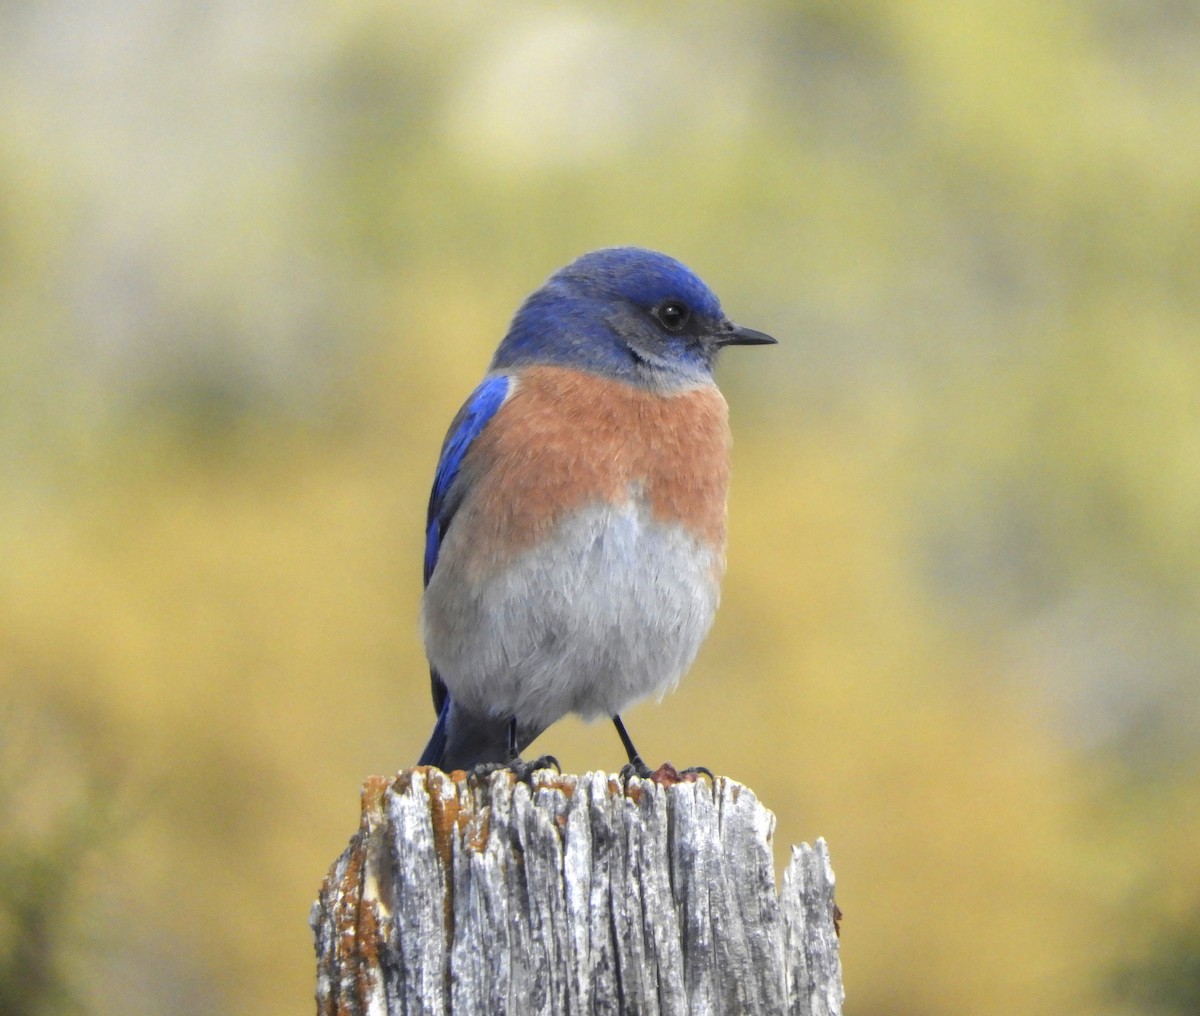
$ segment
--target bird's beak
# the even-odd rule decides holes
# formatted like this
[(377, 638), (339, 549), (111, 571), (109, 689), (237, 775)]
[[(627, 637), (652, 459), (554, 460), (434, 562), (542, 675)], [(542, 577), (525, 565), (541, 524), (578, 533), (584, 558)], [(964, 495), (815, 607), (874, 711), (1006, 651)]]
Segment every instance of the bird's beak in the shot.
[(776, 344), (777, 340), (768, 334), (749, 328), (736, 325), (731, 322), (726, 322), (725, 329), (717, 334), (717, 342), (720, 347), (731, 345), (757, 345)]

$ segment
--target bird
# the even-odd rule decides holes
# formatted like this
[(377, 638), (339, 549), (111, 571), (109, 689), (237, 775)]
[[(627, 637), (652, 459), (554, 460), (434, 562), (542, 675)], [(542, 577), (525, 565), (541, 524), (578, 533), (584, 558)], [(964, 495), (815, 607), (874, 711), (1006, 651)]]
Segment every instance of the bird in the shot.
[(731, 438), (727, 405), (712, 376), (717, 356), (726, 346), (775, 344), (772, 336), (731, 322), (713, 291), (686, 265), (664, 253), (622, 245), (587, 252), (555, 272), (519, 306), (481, 381), (452, 420), (437, 463), (427, 513), (421, 631), (429, 663), (436, 724), (418, 764), (450, 771), (510, 768), (527, 781), (534, 769), (558, 762), (550, 755), (526, 763), (520, 752), (567, 713), (612, 720), (629, 760), (626, 770), (651, 777), (619, 715), (631, 702), (670, 691), (690, 667), (714, 620), (724, 571)]

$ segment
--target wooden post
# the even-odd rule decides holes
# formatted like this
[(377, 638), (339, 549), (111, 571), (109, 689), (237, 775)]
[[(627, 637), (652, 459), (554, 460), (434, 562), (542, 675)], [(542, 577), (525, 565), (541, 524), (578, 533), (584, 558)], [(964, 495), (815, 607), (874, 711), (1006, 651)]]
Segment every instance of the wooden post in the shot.
[(317, 1003), (320, 1016), (595, 1014), (773, 1014), (837, 1016), (843, 1000), (830, 863), (824, 842), (794, 848), (778, 897), (770, 842), (775, 820), (749, 789), (725, 778), (669, 786), (597, 773), (575, 776), (540, 771), (528, 787), (503, 770), (481, 780), (422, 767), (364, 785), (361, 827), (330, 871), (311, 913), (318, 963)]

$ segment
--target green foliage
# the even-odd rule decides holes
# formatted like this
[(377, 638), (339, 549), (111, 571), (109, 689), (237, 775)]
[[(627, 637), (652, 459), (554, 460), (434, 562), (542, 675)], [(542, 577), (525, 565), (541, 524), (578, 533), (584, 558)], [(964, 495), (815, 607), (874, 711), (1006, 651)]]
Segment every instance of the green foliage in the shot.
[(1138, 965), (1130, 964), (1121, 970), (1114, 983), (1115, 993), (1143, 1011), (1153, 1013), (1186, 1015), (1200, 1011), (1200, 921), (1194, 913), (1186, 922), (1176, 927), (1162, 929), (1153, 940), (1150, 956)]
[(106, 801), (111, 791), (90, 789), (79, 784), (89, 776), (79, 771), (70, 745), (47, 719), (10, 702), (0, 732), (0, 1011), (9, 1016), (45, 1016), (85, 1011), (80, 995), (81, 960), (85, 965), (95, 960), (81, 944), (82, 926), (79, 913), (94, 855), (106, 840)]

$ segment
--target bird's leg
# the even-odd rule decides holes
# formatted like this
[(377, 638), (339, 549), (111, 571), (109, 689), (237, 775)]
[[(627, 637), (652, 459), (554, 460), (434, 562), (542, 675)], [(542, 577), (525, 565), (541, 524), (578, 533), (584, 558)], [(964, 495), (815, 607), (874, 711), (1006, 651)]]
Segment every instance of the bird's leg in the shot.
[(514, 772), (518, 779), (530, 785), (534, 772), (551, 767), (561, 772), (561, 768), (556, 758), (550, 755), (544, 755), (529, 761), (522, 760), (519, 753), (518, 732), (518, 722), (514, 717), (509, 720), (508, 732), (507, 756), (505, 766)]
[(619, 715), (615, 713), (612, 718), (614, 725), (628, 756), (628, 764), (622, 768), (621, 775), (627, 779), (631, 775), (635, 775), (644, 780), (653, 777), (653, 772), (640, 756), (632, 742)]
[(619, 716), (614, 713), (613, 722), (630, 761), (622, 768), (620, 775), (627, 781), (631, 775), (646, 779), (667, 787), (679, 782), (695, 782), (701, 774), (706, 775), (711, 782), (714, 778), (710, 770), (704, 767), (690, 767), (680, 772), (669, 762), (665, 762), (656, 770), (651, 770), (638, 753)]
[(515, 716), (510, 719), (508, 726), (507, 735), (508, 741), (507, 746), (509, 758), (514, 758), (519, 756), (519, 734), (518, 723)]
[(474, 764), (470, 769), (470, 773), (473, 777), (484, 779), (501, 770), (507, 770), (513, 772), (519, 780), (530, 785), (533, 774), (537, 771), (552, 767), (562, 772), (557, 759), (549, 755), (544, 755), (529, 761), (522, 760), (519, 753), (519, 732), (517, 720), (511, 717), (506, 726), (506, 746), (503, 761), (487, 761)]

